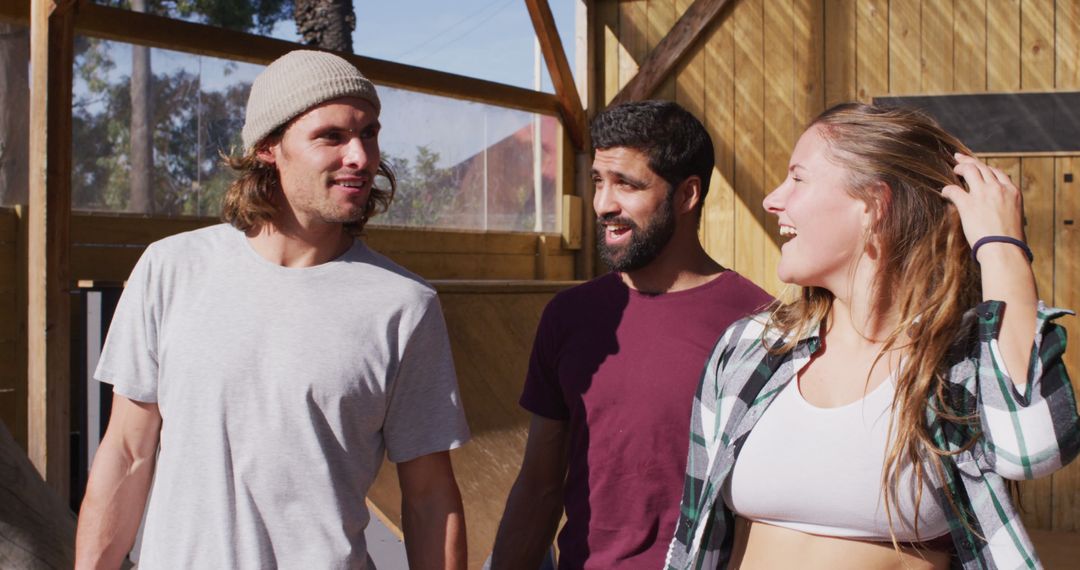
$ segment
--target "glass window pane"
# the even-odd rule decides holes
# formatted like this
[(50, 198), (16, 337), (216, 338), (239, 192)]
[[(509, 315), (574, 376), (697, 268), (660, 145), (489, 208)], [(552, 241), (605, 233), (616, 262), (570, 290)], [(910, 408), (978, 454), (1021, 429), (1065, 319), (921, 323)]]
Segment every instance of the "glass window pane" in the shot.
[[(383, 105), (380, 140), (383, 157), (391, 163), (399, 180), (398, 193), (389, 211), (371, 222), (375, 224), (467, 229), (557, 232), (556, 182), (558, 170), (557, 140), (559, 127), (556, 119), (520, 111), (383, 87), (379, 89)], [(540, 152), (537, 157), (535, 141), (538, 131)]]
[(29, 100), (29, 27), (0, 20), (0, 205), (26, 204), (28, 195)]
[[(124, 211), (162, 215), (219, 215), (221, 198), (233, 174), (221, 164), (219, 153), (238, 145), (248, 90), (259, 66), (79, 36), (76, 41), (75, 80), (73, 87), (73, 208), (79, 210)], [(139, 82), (140, 68), (149, 81)]]
[[(536, 89), (535, 64), (535, 34), (524, 2), (516, 0), (397, 0), (354, 0), (353, 7), (356, 23), (352, 37), (353, 51), (358, 54), (532, 89)], [(252, 2), (153, 2), (149, 0), (92, 0), (97, 4), (128, 9), (264, 35), (304, 44), (294, 19), (294, 0), (260, 0)], [(575, 7), (580, 0), (550, 0), (549, 4), (571, 68), (575, 73)], [(545, 64), (541, 61), (539, 72), (540, 90), (551, 93), (553, 89)]]
[[(172, 216), (183, 215), (217, 216), (233, 173), (221, 163), (220, 154), (238, 149), (248, 91), (261, 66), (81, 37), (77, 37), (73, 102), (73, 207), (78, 210), (123, 211)], [(379, 86), (382, 109), (380, 143), (384, 158), (391, 163), (399, 179), (398, 194), (388, 213), (374, 219), (373, 224), (420, 227), (510, 231), (557, 231), (558, 124), (555, 118), (487, 105)], [(143, 116), (149, 134), (142, 135), (138, 117)], [(137, 79), (141, 65), (148, 80), (141, 85)]]
[[(519, 0), (458, 0), (454, 2), (439, 0), (403, 0), (392, 2), (377, 0), (357, 0), (354, 4), (357, 17), (357, 29), (354, 35), (354, 49), (358, 54), (533, 89), (537, 88), (535, 75), (536, 37), (525, 3)], [(550, 0), (550, 7), (572, 70), (574, 66), (575, 0)], [(553, 92), (546, 64), (540, 59), (540, 91)]]

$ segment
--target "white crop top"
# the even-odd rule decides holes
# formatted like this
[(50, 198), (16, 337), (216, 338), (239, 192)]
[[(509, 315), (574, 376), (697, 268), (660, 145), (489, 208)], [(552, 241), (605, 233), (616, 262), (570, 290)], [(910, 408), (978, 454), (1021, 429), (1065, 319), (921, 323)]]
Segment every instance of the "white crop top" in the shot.
[[(724, 499), (730, 509), (744, 518), (813, 534), (868, 540), (891, 540), (881, 487), (881, 476), (886, 450), (890, 408), (895, 386), (890, 378), (859, 401), (837, 408), (819, 408), (806, 401), (800, 393), (797, 379), (792, 379), (763, 414), (748, 437), (722, 490)], [(925, 541), (948, 533), (948, 520), (934, 498), (931, 486), (924, 483), (919, 510), (919, 537), (915, 534), (913, 519), (915, 492), (912, 469), (908, 466), (901, 473), (899, 492), (893, 507), (893, 527), (898, 541)]]

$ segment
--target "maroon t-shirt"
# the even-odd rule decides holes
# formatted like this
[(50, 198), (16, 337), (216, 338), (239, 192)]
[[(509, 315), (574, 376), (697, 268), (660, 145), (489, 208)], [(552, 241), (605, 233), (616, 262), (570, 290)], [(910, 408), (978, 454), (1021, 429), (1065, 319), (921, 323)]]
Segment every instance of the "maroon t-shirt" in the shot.
[(546, 307), (538, 328), (520, 405), (539, 416), (570, 422), (569, 464), (564, 497), (567, 522), (559, 535), (560, 569), (661, 568), (675, 528), (684, 480), (692, 403), (708, 356), (724, 330), (734, 321), (762, 308), (772, 300), (768, 294), (733, 271), (727, 271), (708, 283), (689, 290), (657, 295), (643, 294), (627, 287), (616, 272), (559, 293)]

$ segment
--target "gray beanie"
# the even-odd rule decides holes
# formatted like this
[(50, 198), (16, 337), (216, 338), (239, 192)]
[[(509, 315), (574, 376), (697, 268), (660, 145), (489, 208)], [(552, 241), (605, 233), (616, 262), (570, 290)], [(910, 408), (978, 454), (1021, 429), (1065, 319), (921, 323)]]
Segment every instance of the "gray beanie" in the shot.
[(376, 111), (380, 111), (380, 103), (374, 85), (353, 65), (339, 56), (326, 52), (306, 50), (296, 50), (288, 53), (271, 63), (253, 82), (248, 99), (242, 137), (245, 152), (249, 151), (260, 141), (276, 129), (316, 105), (341, 97), (356, 97), (371, 103)]

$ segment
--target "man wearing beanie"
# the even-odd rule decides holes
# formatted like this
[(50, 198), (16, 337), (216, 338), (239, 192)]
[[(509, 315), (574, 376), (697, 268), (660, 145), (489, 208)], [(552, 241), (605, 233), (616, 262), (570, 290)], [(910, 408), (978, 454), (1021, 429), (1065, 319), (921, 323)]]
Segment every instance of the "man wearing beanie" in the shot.
[(95, 458), (79, 520), (76, 549), (77, 568), (117, 568), (130, 550), (146, 510), (138, 563), (140, 568), (371, 568), (363, 533), (369, 519), (364, 497), (385, 455), (396, 464), (401, 487), (405, 542), (411, 568), (464, 568), (465, 560), (464, 516), (448, 453), (469, 437), (459, 396), (443, 316), (434, 290), (425, 282), (355, 239), (371, 216), (387, 209), (395, 190), (394, 177), (379, 157), (379, 101), (374, 85), (346, 60), (324, 52), (294, 51), (271, 63), (252, 84), (243, 131), (244, 155), (228, 160), (239, 175), (225, 198), (223, 216), (228, 223), (166, 238), (149, 246), (134, 269), (117, 308), (94, 378), (113, 385), (114, 402), (109, 426)]

